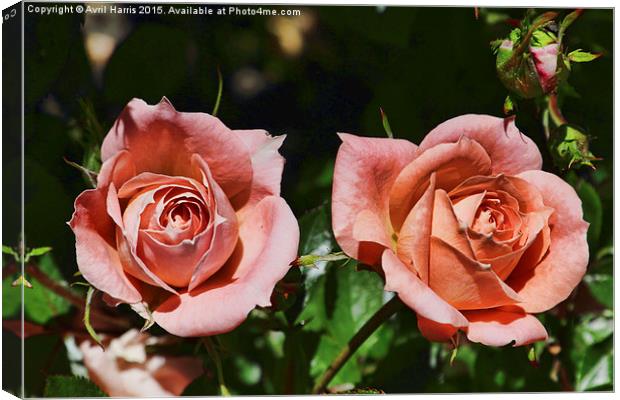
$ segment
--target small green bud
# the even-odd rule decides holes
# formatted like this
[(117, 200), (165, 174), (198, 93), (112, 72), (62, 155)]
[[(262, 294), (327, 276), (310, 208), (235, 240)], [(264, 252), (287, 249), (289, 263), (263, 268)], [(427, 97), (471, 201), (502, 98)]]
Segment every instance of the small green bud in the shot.
[(563, 169), (569, 169), (574, 166), (578, 167), (585, 165), (594, 168), (592, 161), (601, 160), (591, 153), (589, 149), (589, 136), (577, 127), (569, 124), (564, 124), (552, 132), (549, 143), (550, 151), (557, 166)]

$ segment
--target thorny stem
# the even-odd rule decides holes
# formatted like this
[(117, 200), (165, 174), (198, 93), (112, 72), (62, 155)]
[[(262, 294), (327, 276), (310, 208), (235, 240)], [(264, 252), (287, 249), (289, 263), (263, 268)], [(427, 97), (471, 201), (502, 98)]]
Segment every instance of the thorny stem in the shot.
[(216, 371), (220, 390), (222, 396), (231, 396), (229, 391), (225, 384), (224, 376), (223, 371), (221, 359), (218, 352), (215, 347), (210, 337), (203, 337), (202, 341), (209, 355), (212, 359), (216, 367)]
[(316, 382), (312, 390), (312, 394), (319, 394), (324, 392), (329, 383), (337, 373), (349, 359), (358, 349), (378, 328), (401, 308), (402, 304), (397, 295), (380, 308), (361, 328), (349, 341), (347, 345), (345, 346), (323, 374), (319, 378)]
[[(59, 296), (60, 296), (82, 311), (84, 312), (85, 306), (84, 298), (74, 293), (62, 285), (49, 278), (46, 274), (39, 270), (39, 268), (32, 264), (28, 264), (25, 268), (25, 272), (32, 277), (36, 279), (39, 283)], [(125, 329), (131, 327), (128, 321), (112, 317), (104, 313), (97, 309), (91, 309), (91, 314), (101, 321), (108, 323), (120, 328)]]

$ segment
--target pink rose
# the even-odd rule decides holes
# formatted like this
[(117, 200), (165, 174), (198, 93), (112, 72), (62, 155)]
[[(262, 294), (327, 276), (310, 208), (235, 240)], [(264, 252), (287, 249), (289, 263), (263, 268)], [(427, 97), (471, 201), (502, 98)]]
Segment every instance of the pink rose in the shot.
[(88, 340), (81, 342), (79, 347), (83, 356), (83, 362), (88, 372), (89, 378), (99, 386), (108, 396), (123, 397), (156, 397), (179, 396), (191, 382), (203, 373), (203, 363), (200, 358), (187, 356), (173, 356), (154, 354), (147, 354), (146, 347), (164, 344), (165, 339), (140, 333), (134, 328), (117, 338), (105, 339), (106, 345), (105, 351), (98, 345)]
[(540, 170), (542, 159), (536, 145), (516, 128), (513, 121), (482, 115), (465, 115), (444, 122), (429, 133), (419, 147), (405, 140), (367, 138), (344, 134), (335, 165), (332, 209), (335, 237), (345, 253), (365, 263), (382, 267), (386, 282), (385, 289), (397, 293), (401, 300), (417, 313), (419, 330), (430, 340), (446, 341), (461, 328), (472, 341), (494, 346), (526, 344), (547, 338), (546, 330), (532, 314), (549, 310), (567, 297), (583, 277), (588, 261), (586, 235), (588, 224), (582, 220), (581, 202), (573, 188), (557, 176)]
[(268, 307), (273, 287), (286, 273), (297, 252), (299, 233), (297, 222), (286, 202), (280, 197), (280, 184), (284, 161), (277, 151), (285, 137), (272, 137), (262, 130), (230, 130), (217, 118), (207, 114), (177, 112), (167, 99), (163, 98), (159, 104), (151, 106), (138, 99), (132, 100), (125, 108), (103, 141), (101, 153), (103, 163), (95, 190), (85, 190), (75, 201), (75, 210), (70, 225), (76, 236), (77, 262), (83, 277), (114, 303), (128, 303), (144, 317), (151, 317), (165, 330), (178, 336), (204, 336), (227, 332), (239, 325), (256, 305)]

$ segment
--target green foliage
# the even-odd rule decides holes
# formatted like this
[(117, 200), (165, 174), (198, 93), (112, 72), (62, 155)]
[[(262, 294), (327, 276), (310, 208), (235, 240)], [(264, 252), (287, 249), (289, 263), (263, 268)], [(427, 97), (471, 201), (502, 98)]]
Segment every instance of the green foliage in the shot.
[(37, 257), (45, 254), (51, 251), (53, 249), (50, 247), (40, 247), (38, 248), (34, 248), (28, 251), (25, 256), (24, 262), (28, 262), (29, 261), (31, 257)]
[(19, 261), (19, 257), (20, 257), (19, 253), (14, 249), (12, 247), (3, 245), (2, 248), (2, 253), (13, 256), (15, 260), (15, 261)]
[(12, 286), (12, 282), (17, 278), (18, 274), (19, 273), (15, 273), (4, 278), (2, 282), (2, 315), (3, 319), (7, 319), (16, 315), (21, 306), (21, 291), (19, 286), (17, 287)]
[(583, 179), (577, 177), (573, 174), (567, 178), (573, 185), (582, 202), (583, 216), (584, 218), (590, 225), (588, 229), (588, 241), (589, 245), (592, 250), (596, 249), (598, 246), (603, 220), (602, 203), (599, 195), (595, 188), (589, 183)]
[(46, 382), (44, 393), (44, 397), (52, 397), (61, 398), (66, 397), (70, 398), (87, 397), (109, 397), (104, 393), (92, 382), (84, 378), (73, 376), (50, 376)]
[[(44, 324), (54, 317), (65, 314), (69, 311), (71, 304), (64, 298), (58, 295), (43, 285), (36, 278), (31, 278), (30, 281), (33, 287), (29, 289), (24, 290), (24, 297), (25, 315), (26, 319), (39, 324)], [(40, 257), (37, 263), (39, 270), (57, 283), (64, 286), (68, 286), (64, 280), (51, 254), (47, 253)]]
[(586, 315), (582, 320), (575, 330), (573, 356), (576, 370), (575, 375), (576, 384), (575, 389), (580, 391), (597, 390), (607, 390), (611, 389), (613, 381), (613, 316), (611, 312), (606, 312), (601, 315)]
[(606, 274), (602, 274), (592, 273), (594, 274), (589, 274), (584, 277), (584, 281), (587, 285), (591, 293), (596, 300), (609, 309), (613, 308), (613, 276)]
[(573, 62), (577, 62), (581, 63), (588, 62), (592, 61), (600, 57), (603, 54), (595, 54), (588, 52), (582, 51), (584, 50), (578, 49), (580, 50), (575, 50), (569, 53), (568, 55), (568, 59)]
[[(324, 371), (357, 331), (384, 303), (383, 283), (378, 274), (372, 271), (356, 271), (355, 262), (342, 263), (330, 262), (320, 268), (321, 272), (309, 271), (305, 282), (307, 291), (302, 311), (296, 321), (303, 325), (303, 330), (320, 333), (320, 339), (316, 352), (310, 361), (310, 374), (315, 378)], [(331, 385), (359, 383), (362, 379), (367, 358), (381, 358), (387, 353), (390, 340), (394, 333), (389, 327), (383, 326), (370, 337), (332, 380)], [(334, 245), (326, 205), (307, 214), (300, 220), (301, 236), (300, 248), (304, 251), (330, 251)]]

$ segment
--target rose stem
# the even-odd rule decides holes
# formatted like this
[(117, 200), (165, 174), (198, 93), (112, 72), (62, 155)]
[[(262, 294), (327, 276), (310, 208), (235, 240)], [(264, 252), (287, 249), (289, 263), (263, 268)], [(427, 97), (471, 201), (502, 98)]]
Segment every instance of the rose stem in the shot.
[(395, 296), (380, 308), (361, 328), (349, 341), (346, 345), (332, 362), (326, 371), (320, 376), (312, 390), (312, 394), (319, 394), (324, 392), (328, 384), (336, 374), (348, 360), (367, 339), (386, 321), (400, 309), (402, 303), (397, 296)]
[[(84, 299), (48, 277), (46, 274), (41, 271), (34, 264), (28, 264), (25, 269), (26, 273), (34, 278), (45, 287), (47, 288), (56, 294), (64, 298), (76, 307), (83, 311), (85, 308), (85, 303)], [(91, 309), (91, 313), (97, 318), (104, 322), (111, 324), (124, 329), (129, 328), (131, 325), (124, 320), (112, 317), (96, 309)]]
[(229, 396), (231, 395), (225, 384), (223, 371), (221, 359), (217, 350), (216, 350), (210, 337), (204, 337), (202, 341), (209, 355), (212, 359), (216, 367), (216, 371), (220, 390), (222, 396)]

